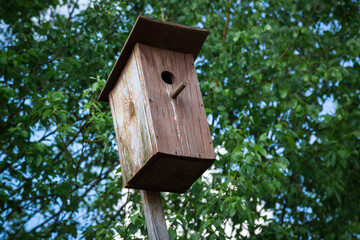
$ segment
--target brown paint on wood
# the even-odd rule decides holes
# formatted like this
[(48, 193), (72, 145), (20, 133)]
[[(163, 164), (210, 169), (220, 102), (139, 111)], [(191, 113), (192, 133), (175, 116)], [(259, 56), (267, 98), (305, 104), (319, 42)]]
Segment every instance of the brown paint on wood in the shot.
[[(139, 69), (142, 73), (144, 79), (147, 95), (151, 99), (150, 106), (151, 117), (153, 122), (159, 152), (163, 153), (202, 159), (214, 159), (215, 157), (211, 138), (206, 118), (206, 114), (204, 109), (192, 55), (148, 46), (143, 44), (136, 44), (135, 49), (135, 53), (137, 60), (141, 63)], [(187, 86), (183, 91), (176, 99), (172, 99), (170, 95), (181, 82), (185, 82)], [(161, 80), (161, 72), (168, 71), (174, 75), (173, 84), (168, 84)]]
[(203, 159), (180, 156), (168, 155), (170, 154), (157, 153), (145, 164), (127, 184), (126, 187), (130, 188), (141, 189), (166, 192), (183, 193), (190, 188), (193, 183), (206, 171), (213, 162), (213, 159)]
[[(215, 155), (204, 109), (192, 55), (148, 46), (143, 44), (136, 44), (128, 62), (109, 96), (115, 129), (125, 188), (131, 188), (182, 193), (186, 191), (214, 161)], [(165, 83), (160, 76), (163, 71), (170, 71), (173, 75), (172, 84)], [(185, 83), (186, 87), (175, 99), (170, 96), (181, 83)]]
[(143, 16), (139, 16), (136, 21), (132, 30), (125, 44), (124, 45), (120, 55), (115, 64), (102, 92), (99, 97), (99, 101), (109, 101), (108, 97), (110, 92), (114, 87), (128, 60), (134, 47), (137, 42), (156, 47), (164, 49), (173, 50), (178, 52), (189, 53), (192, 55), (193, 59), (196, 59), (205, 40), (209, 33), (208, 30), (181, 25), (173, 23), (164, 22), (156, 20)]
[(141, 195), (144, 211), (145, 218), (148, 232), (148, 236), (150, 240), (165, 240), (169, 239), (164, 213), (162, 205), (161, 195), (160, 192), (148, 191), (141, 190)]

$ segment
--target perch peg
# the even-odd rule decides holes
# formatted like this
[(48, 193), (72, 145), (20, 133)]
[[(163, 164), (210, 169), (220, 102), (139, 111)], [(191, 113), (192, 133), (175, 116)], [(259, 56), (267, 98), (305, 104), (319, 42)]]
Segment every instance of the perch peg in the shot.
[(184, 89), (187, 85), (187, 83), (185, 82), (183, 82), (177, 87), (176, 88), (171, 94), (171, 96), (173, 99), (177, 99), (176, 98)]

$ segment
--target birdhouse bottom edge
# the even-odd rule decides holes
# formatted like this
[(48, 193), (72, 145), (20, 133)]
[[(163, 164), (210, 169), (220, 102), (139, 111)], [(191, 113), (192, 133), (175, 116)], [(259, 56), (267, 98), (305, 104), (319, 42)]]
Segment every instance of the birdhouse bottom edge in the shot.
[(158, 152), (148, 160), (142, 168), (125, 184), (125, 188), (129, 188), (153, 191), (181, 193), (186, 192), (197, 179), (214, 163), (215, 159), (210, 159), (187, 157), (174, 155)]

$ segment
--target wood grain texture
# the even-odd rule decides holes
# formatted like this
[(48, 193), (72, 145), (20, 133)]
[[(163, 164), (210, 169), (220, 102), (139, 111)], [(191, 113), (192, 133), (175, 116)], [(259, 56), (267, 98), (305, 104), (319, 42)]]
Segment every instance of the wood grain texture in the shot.
[(141, 190), (141, 195), (144, 211), (145, 218), (148, 232), (148, 236), (150, 240), (168, 240), (169, 238), (165, 219), (160, 192), (151, 191), (147, 191)]
[[(141, 44), (136, 44), (127, 64), (109, 96), (123, 176), (125, 187), (138, 189), (181, 193), (187, 190), (215, 160), (215, 154), (213, 148), (194, 65), (192, 55), (156, 48)], [(160, 76), (163, 71), (170, 71), (173, 75), (172, 84), (165, 83)], [(170, 96), (182, 82), (187, 85), (175, 99)]]
[[(135, 47), (135, 53), (139, 67), (141, 79), (144, 79), (146, 92), (149, 99), (150, 110), (152, 122), (156, 137), (158, 151), (162, 153), (202, 159), (215, 159), (215, 155), (207, 122), (205, 112), (192, 55), (153, 47), (138, 43)], [(188, 85), (176, 99), (171, 98), (171, 94), (182, 81)], [(173, 84), (167, 84), (161, 78), (162, 71), (169, 71), (174, 75)]]
[(115, 85), (129, 58), (134, 47), (137, 42), (143, 43), (151, 46), (180, 52), (189, 53), (192, 55), (193, 59), (196, 59), (205, 40), (209, 33), (208, 30), (181, 25), (173, 23), (159, 21), (143, 16), (139, 16), (136, 21), (130, 34), (125, 44), (124, 45), (120, 55), (115, 64), (99, 97), (99, 101), (109, 101), (108, 96), (110, 92)]
[(123, 178), (125, 185), (143, 165), (148, 160), (154, 155), (154, 150), (157, 150), (153, 146), (151, 139), (150, 130), (151, 126), (148, 125), (147, 115), (145, 111), (144, 97), (138, 72), (135, 56), (132, 54), (121, 76), (113, 89), (110, 93), (110, 106), (113, 118), (119, 154), (122, 170)]

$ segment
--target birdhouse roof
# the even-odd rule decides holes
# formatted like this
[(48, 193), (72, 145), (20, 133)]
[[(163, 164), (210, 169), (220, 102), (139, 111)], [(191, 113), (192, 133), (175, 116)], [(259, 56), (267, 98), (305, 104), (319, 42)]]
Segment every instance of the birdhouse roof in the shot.
[(136, 21), (130, 34), (122, 49), (121, 53), (114, 66), (100, 95), (98, 100), (108, 102), (108, 95), (115, 85), (134, 47), (137, 42), (159, 48), (192, 54), (195, 60), (198, 55), (203, 44), (209, 32), (205, 29), (190, 27), (173, 23), (159, 21), (143, 16), (139, 16)]

